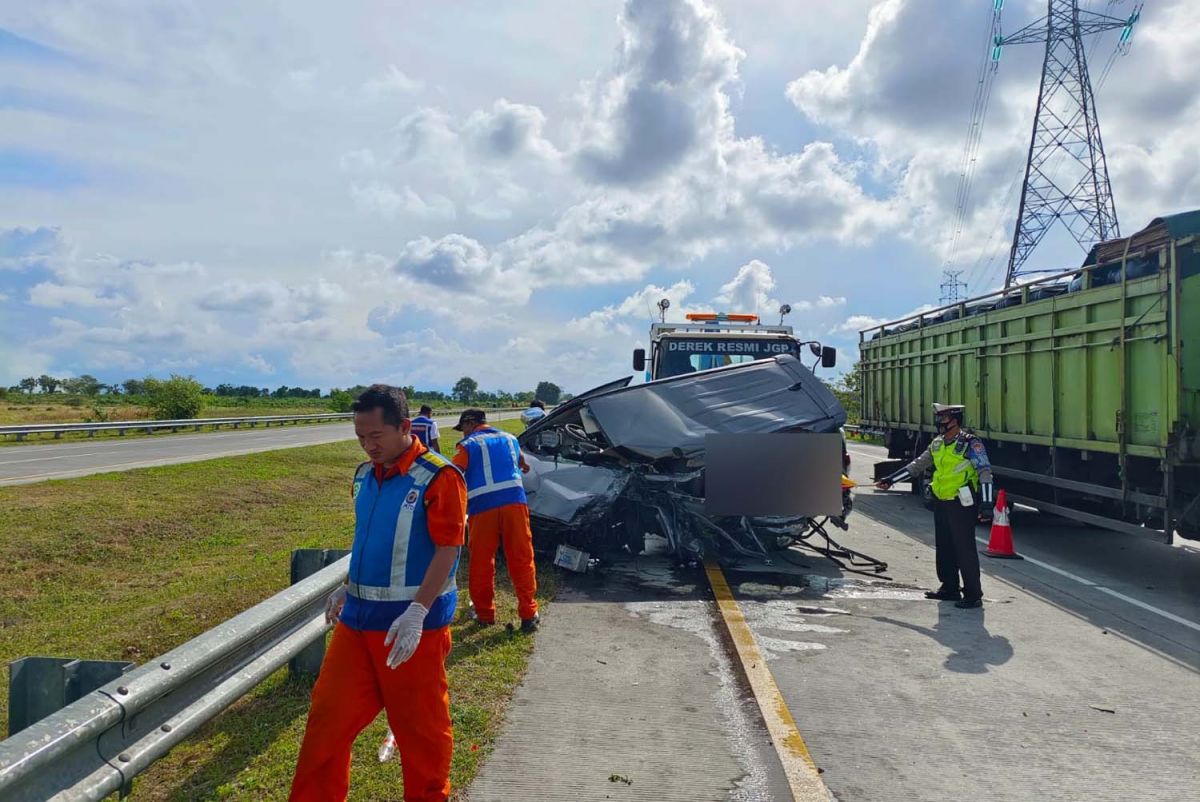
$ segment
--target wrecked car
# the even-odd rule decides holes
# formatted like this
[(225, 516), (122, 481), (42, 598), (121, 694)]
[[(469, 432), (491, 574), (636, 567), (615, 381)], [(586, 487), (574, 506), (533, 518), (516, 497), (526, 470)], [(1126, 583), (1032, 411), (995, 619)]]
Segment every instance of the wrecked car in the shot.
[[(705, 514), (705, 435), (793, 432), (838, 433), (846, 418), (844, 409), (825, 385), (793, 355), (786, 355), (633, 385), (630, 377), (614, 381), (569, 400), (518, 436), (530, 468), (524, 479), (536, 546), (542, 551), (565, 545), (593, 556), (624, 548), (635, 555), (644, 550), (648, 534), (664, 538), (671, 556), (688, 563), (710, 556), (766, 557), (801, 540), (821, 523), (804, 517), (748, 516), (713, 517)], [(844, 529), (851, 498), (844, 492), (842, 514), (831, 521)]]

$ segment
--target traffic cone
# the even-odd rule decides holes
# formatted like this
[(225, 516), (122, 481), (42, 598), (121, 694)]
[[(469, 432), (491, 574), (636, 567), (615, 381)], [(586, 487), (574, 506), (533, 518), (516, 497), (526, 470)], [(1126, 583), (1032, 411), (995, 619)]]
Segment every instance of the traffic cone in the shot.
[(984, 553), (991, 557), (1013, 559), (1023, 559), (1020, 555), (1016, 554), (1013, 545), (1012, 529), (1010, 524), (1005, 492), (1002, 488), (998, 493), (993, 514), (993, 519), (989, 543)]

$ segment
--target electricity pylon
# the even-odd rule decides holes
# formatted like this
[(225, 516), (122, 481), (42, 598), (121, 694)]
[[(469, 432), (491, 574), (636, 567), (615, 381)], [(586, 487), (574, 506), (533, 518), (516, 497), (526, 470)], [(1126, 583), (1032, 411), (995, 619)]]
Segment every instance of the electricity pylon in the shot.
[(1059, 220), (1086, 251), (1094, 243), (1119, 236), (1119, 228), (1096, 111), (1084, 46), (1084, 37), (1122, 27), (1119, 49), (1127, 49), (1134, 24), (1140, 15), (1141, 5), (1126, 19), (1080, 10), (1078, 0), (1048, 0), (1048, 15), (1006, 37), (995, 36), (992, 60), (998, 61), (1003, 45), (1045, 42), (1045, 52), (1038, 100), (1017, 220), (1011, 248), (1005, 286), (1010, 286), (1030, 255), (1053, 224)]

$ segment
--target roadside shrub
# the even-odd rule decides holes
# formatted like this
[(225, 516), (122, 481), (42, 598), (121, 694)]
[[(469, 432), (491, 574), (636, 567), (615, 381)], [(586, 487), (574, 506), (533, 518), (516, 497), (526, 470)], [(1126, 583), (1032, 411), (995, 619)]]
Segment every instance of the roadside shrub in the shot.
[(146, 394), (156, 419), (166, 419), (170, 420), (195, 418), (199, 413), (203, 405), (203, 386), (191, 377), (172, 375), (170, 379), (164, 381), (152, 378), (145, 379)]
[(331, 393), (329, 399), (329, 405), (331, 410), (341, 413), (350, 412), (354, 398), (350, 393), (344, 390), (336, 390)]

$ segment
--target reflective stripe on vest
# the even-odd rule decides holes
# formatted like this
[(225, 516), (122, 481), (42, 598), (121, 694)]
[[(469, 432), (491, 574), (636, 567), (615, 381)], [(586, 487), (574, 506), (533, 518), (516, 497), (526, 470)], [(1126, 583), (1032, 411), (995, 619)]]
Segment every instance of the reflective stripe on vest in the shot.
[(419, 416), (411, 420), (411, 433), (415, 437), (424, 445), (429, 448), (431, 444), (434, 421), (426, 416)]
[(510, 434), (495, 430), (484, 430), (464, 438), (463, 445), (468, 455), (468, 465), (465, 473), (469, 514), (476, 514), (505, 505), (527, 502), (519, 465), (519, 446), (516, 438)]
[[(360, 467), (355, 477), (356, 517), (361, 517), (366, 506), (367, 520), (356, 522), (356, 534), (349, 575), (348, 592), (359, 599), (369, 601), (413, 601), (436, 550), (428, 531), (424, 502), (425, 492), (439, 470), (451, 464), (439, 455), (426, 453), (418, 457), (405, 475), (388, 479), (382, 486), (371, 477), (373, 467), (369, 462)], [(402, 498), (393, 526), (383, 519), (376, 520), (377, 506), (385, 493)], [(439, 592), (439, 596), (454, 591), (456, 571), (452, 569)], [(389, 566), (386, 586), (378, 582), (383, 578), (376, 567), (382, 563)], [(373, 573), (372, 581), (364, 581), (364, 576)]]
[(948, 446), (943, 442), (936, 443), (931, 450), (935, 468), (930, 489), (938, 500), (948, 501), (955, 499), (960, 488), (969, 483), (976, 492), (979, 488), (979, 476), (974, 466), (966, 455), (969, 445), (969, 439), (965, 437), (958, 437), (952, 446)]

